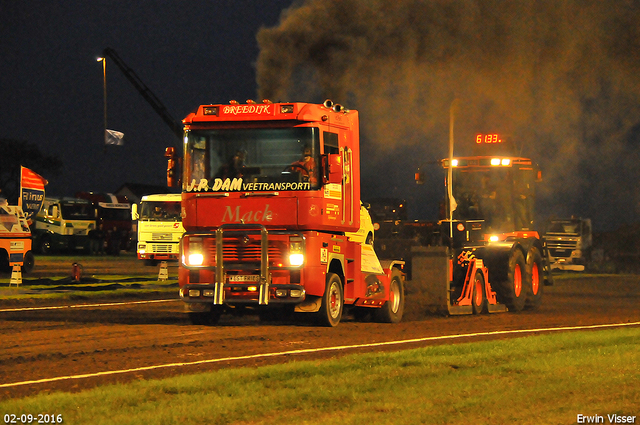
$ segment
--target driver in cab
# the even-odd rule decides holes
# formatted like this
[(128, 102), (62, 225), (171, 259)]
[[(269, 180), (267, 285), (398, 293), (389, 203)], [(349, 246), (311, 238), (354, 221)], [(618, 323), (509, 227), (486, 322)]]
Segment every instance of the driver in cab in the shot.
[(313, 184), (317, 183), (316, 162), (312, 155), (312, 150), (310, 146), (305, 146), (303, 149), (302, 154), (300, 159), (292, 163), (289, 168), (294, 171), (299, 172), (302, 177), (304, 181), (308, 181)]

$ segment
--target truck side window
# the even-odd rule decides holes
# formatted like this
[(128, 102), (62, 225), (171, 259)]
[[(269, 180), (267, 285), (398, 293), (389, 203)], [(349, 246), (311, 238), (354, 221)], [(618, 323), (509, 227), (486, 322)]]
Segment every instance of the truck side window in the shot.
[(324, 146), (324, 154), (339, 154), (339, 150), (338, 135), (337, 133), (327, 132), (323, 132)]

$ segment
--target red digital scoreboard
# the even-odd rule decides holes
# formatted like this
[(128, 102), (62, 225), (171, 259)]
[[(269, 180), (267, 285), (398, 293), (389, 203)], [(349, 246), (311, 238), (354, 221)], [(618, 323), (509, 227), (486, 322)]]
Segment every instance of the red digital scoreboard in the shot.
[(503, 142), (502, 138), (497, 134), (477, 134), (476, 137), (476, 144), (499, 144)]

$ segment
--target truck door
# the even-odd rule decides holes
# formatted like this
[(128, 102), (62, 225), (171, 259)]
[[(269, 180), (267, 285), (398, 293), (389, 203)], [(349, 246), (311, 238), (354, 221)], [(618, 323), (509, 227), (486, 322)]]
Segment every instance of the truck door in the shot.
[[(350, 147), (345, 143), (346, 135), (339, 134), (339, 129), (338, 132), (323, 132), (324, 150), (324, 154), (340, 154), (342, 157), (342, 175), (343, 177), (341, 185), (334, 184), (325, 186), (325, 199), (330, 199), (337, 203), (327, 203), (327, 211), (336, 210), (340, 226), (350, 226), (354, 224), (354, 187), (353, 164), (353, 153)], [(357, 205), (359, 211), (359, 205)]]

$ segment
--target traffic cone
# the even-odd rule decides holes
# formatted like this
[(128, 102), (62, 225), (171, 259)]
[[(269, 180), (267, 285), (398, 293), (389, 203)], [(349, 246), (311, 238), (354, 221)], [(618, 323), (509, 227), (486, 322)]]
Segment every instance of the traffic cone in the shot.
[(160, 264), (159, 274), (158, 277), (158, 281), (164, 281), (168, 280), (168, 266), (167, 261), (162, 261)]
[(9, 287), (10, 286), (14, 284), (18, 286), (23, 283), (22, 282), (22, 277), (21, 272), (22, 266), (18, 264), (14, 264), (13, 266), (11, 278)]

